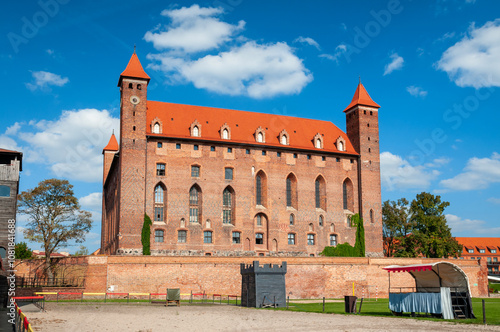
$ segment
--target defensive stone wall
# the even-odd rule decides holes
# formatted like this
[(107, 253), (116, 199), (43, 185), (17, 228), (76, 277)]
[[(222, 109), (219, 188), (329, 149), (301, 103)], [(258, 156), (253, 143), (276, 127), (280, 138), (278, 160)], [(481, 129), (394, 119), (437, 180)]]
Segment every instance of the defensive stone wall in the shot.
[[(104, 292), (111, 288), (115, 292), (164, 292), (167, 288), (180, 288), (182, 293), (204, 291), (210, 294), (215, 293), (219, 294), (240, 295), (241, 289), (240, 263), (251, 264), (257, 257), (176, 257), (154, 256), (88, 256), (85, 274), (85, 292)], [(412, 259), (396, 258), (296, 257), (287, 259), (286, 291), (289, 298), (339, 298), (354, 293), (359, 297), (388, 297), (389, 280), (387, 271), (382, 268), (389, 265), (405, 265), (430, 263), (444, 260), (418, 258)], [(473, 298), (488, 296), (486, 262), (480, 261), (451, 259), (447, 261), (457, 265), (467, 274)], [(391, 287), (414, 287), (414, 281), (409, 273), (392, 273), (391, 278)], [(258, 257), (259, 264), (281, 264), (284, 258)]]

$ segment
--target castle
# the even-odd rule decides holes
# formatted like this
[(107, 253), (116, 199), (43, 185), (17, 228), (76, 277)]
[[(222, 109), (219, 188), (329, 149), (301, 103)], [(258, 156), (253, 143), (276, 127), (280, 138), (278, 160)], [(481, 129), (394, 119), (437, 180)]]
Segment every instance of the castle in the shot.
[(382, 256), (382, 226), (378, 118), (379, 105), (372, 100), (362, 84), (358, 85), (351, 102), (346, 108), (346, 133), (330, 122), (278, 115), (151, 101), (147, 97), (149, 78), (134, 51), (126, 68), (119, 77), (120, 98), (120, 143), (112, 136), (104, 150), (101, 254), (142, 255), (141, 233), (145, 215), (151, 216), (151, 255), (212, 256), (316, 256), (327, 246), (348, 242), (354, 246), (356, 227), (351, 226), (350, 217), (359, 212), (364, 221), (367, 256)]

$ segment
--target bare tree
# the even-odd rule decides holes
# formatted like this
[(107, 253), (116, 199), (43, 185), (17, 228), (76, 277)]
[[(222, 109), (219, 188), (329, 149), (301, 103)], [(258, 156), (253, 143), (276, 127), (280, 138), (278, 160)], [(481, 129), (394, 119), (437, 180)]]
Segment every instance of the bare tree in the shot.
[(51, 254), (61, 247), (67, 246), (69, 241), (73, 240), (78, 243), (83, 243), (86, 235), (91, 228), (91, 213), (80, 209), (80, 205), (72, 190), (73, 186), (66, 180), (52, 179), (48, 179), (39, 183), (37, 187), (21, 193), (19, 197), (19, 212), (28, 215), (29, 220), (23, 235), (29, 240), (43, 244), (45, 252), (45, 266), (49, 280), (53, 282), (53, 273), (51, 265)]

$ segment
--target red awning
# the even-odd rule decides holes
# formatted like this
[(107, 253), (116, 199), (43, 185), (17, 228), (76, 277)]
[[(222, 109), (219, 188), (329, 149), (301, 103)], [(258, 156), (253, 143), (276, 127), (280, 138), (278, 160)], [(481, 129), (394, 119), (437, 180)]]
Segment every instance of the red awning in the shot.
[(432, 264), (421, 264), (417, 265), (399, 266), (389, 266), (382, 268), (390, 272), (403, 272), (424, 271), (428, 271), (432, 270)]

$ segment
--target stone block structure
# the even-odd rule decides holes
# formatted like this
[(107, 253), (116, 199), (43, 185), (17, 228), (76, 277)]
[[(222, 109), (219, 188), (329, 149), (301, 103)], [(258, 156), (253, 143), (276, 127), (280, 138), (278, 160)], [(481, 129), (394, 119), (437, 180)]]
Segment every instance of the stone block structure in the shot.
[(348, 242), (354, 245), (356, 228), (350, 224), (350, 217), (357, 212), (364, 219), (367, 257), (383, 256), (378, 121), (379, 105), (374, 102), (360, 82), (349, 106), (345, 109), (347, 128), (345, 133), (331, 122), (278, 115), (178, 104), (148, 100), (148, 77), (135, 52), (118, 80), (121, 95), (120, 132), (119, 142), (113, 134), (104, 151), (101, 254), (138, 255), (142, 254), (141, 231), (145, 213), (152, 218), (151, 251), (153, 255), (180, 256), (265, 256), (302, 257), (317, 256), (325, 246)]
[(287, 271), (287, 262), (282, 262), (281, 266), (274, 264), (265, 264), (262, 266), (259, 265), (259, 261), (254, 261), (252, 266), (241, 263), (240, 268), (240, 272), (242, 276), (241, 299), (241, 305), (248, 307), (255, 307), (259, 308), (267, 306), (280, 307), (286, 306), (286, 296), (285, 275)]

